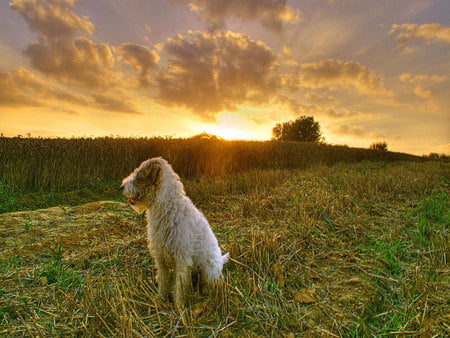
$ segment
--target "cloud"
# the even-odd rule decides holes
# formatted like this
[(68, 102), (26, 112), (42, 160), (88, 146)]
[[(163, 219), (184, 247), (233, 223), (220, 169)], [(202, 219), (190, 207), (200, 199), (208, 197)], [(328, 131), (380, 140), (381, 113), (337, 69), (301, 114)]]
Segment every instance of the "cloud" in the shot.
[(284, 73), (286, 74), (280, 74), (278, 78), (281, 85), (283, 87), (291, 91), (292, 92), (296, 92), (301, 86), (299, 82), (299, 75), (297, 74), (290, 74)]
[(426, 100), (427, 101), (423, 101), (424, 105), (424, 106), (428, 111), (437, 113), (440, 111), (440, 107), (436, 100), (435, 96), (431, 90), (426, 88), (421, 85), (417, 85), (414, 89), (414, 93), (422, 99)]
[(414, 42), (419, 41), (423, 41), (428, 44), (433, 43), (439, 43), (450, 44), (450, 27), (442, 25), (438, 23), (425, 24), (421, 25), (408, 23), (400, 25), (396, 24), (392, 25), (392, 29), (389, 33), (389, 35), (396, 38), (397, 46), (401, 49), (407, 51), (408, 49), (408, 45)]
[(320, 117), (326, 117), (330, 119), (339, 119), (346, 118), (363, 115), (367, 116), (371, 113), (364, 113), (360, 111), (355, 110), (351, 110), (343, 108), (329, 107), (323, 105), (322, 102), (318, 102), (320, 105), (312, 104), (297, 104), (296, 109), (291, 109), (298, 114), (319, 116)]
[(345, 109), (340, 109), (338, 112), (335, 108), (331, 108), (331, 107), (324, 110), (324, 115), (325, 115), (330, 118), (336, 119), (341, 118), (345, 118), (360, 115), (364, 113), (358, 111)]
[(416, 87), (414, 91), (415, 93), (416, 94), (421, 97), (429, 100), (433, 99), (433, 95), (431, 90), (425, 88), (419, 85), (419, 86)]
[(139, 72), (139, 81), (141, 87), (147, 87), (150, 85), (149, 72), (157, 66), (159, 61), (159, 57), (158, 53), (154, 50), (152, 50), (147, 47), (128, 42), (123, 44), (118, 47), (118, 51), (120, 56), (137, 71)]
[(375, 73), (368, 68), (356, 62), (350, 61), (346, 62), (332, 59), (328, 59), (313, 63), (304, 63), (300, 65), (300, 72), (299, 81), (296, 85), (312, 88), (321, 88), (326, 87), (333, 89), (337, 86), (352, 86), (360, 92), (367, 95), (374, 96), (379, 95), (392, 97), (393, 93), (385, 88), (384, 83), (384, 77)]
[(309, 93), (304, 95), (306, 99), (315, 103), (318, 103), (323, 104), (328, 103), (334, 100), (334, 97), (330, 95), (326, 96), (323, 96), (312, 93)]
[(119, 113), (141, 114), (136, 111), (135, 107), (131, 104), (126, 96), (122, 94), (115, 93), (114, 97), (112, 96), (96, 94), (92, 94), (95, 101), (95, 106), (103, 110), (110, 111), (121, 112)]
[(295, 99), (291, 97), (289, 97), (279, 93), (276, 98), (275, 102), (280, 105), (285, 107), (292, 113), (296, 115), (302, 115), (311, 114), (316, 111), (317, 107), (318, 106), (314, 105), (301, 104)]
[(444, 82), (448, 80), (448, 76), (434, 75), (420, 74), (416, 75), (409, 73), (404, 73), (399, 76), (400, 81), (409, 85), (414, 86), (414, 94), (427, 101), (425, 104), (427, 110), (434, 112), (440, 112), (440, 106), (436, 98), (431, 89), (426, 88), (426, 87), (438, 84)]
[(429, 83), (439, 83), (448, 80), (448, 76), (422, 74), (414, 75), (408, 72), (406, 73), (402, 73), (399, 77), (400, 81), (404, 82), (405, 83), (411, 83), (411, 84), (428, 82)]
[(67, 103), (76, 104), (87, 105), (89, 104), (89, 100), (83, 96), (70, 93), (66, 91), (52, 88), (39, 79), (33, 74), (27, 70), (22, 68), (19, 68), (14, 71), (0, 71), (0, 106), (16, 107), (23, 106), (42, 106), (47, 105), (53, 101), (62, 101)]
[(74, 37), (79, 32), (91, 34), (96, 28), (87, 17), (81, 17), (73, 12), (74, 0), (13, 0), (10, 4), (10, 8), (18, 12), (28, 23), (30, 29), (41, 34), (38, 42), (30, 43), (24, 51), (24, 55), (30, 58), (31, 65), (49, 77), (68, 84), (73, 84), (89, 88), (97, 88), (109, 86), (117, 79), (119, 73), (114, 73), (112, 69), (115, 63), (115, 59), (111, 47), (106, 44), (94, 42), (84, 37)]
[(240, 0), (173, 0), (182, 4), (189, 4), (190, 9), (199, 15), (203, 19), (207, 20), (210, 23), (212, 31), (223, 30), (225, 27), (225, 19), (228, 17), (234, 17), (245, 20), (260, 20), (264, 26), (276, 32), (282, 32), (284, 24), (291, 24), (300, 20), (301, 11), (287, 5), (287, 0), (248, 0), (244, 1)]
[(332, 133), (342, 136), (350, 136), (354, 137), (367, 139), (368, 138), (383, 138), (383, 136), (376, 133), (367, 131), (365, 127), (357, 125), (341, 125), (337, 127), (332, 129)]
[(164, 44), (164, 51), (169, 56), (168, 67), (156, 75), (156, 79), (158, 90), (157, 98), (160, 103), (171, 106), (183, 106), (193, 111), (207, 121), (214, 121), (216, 113), (226, 110), (235, 111), (239, 105), (246, 104), (258, 105), (271, 102), (277, 98), (277, 82), (274, 72), (277, 66), (275, 54), (262, 41), (255, 41), (243, 34), (231, 32), (212, 34), (201, 32), (190, 32), (184, 35), (179, 34), (176, 38), (171, 38)]
[[(51, 108), (60, 112), (69, 112), (73, 114), (78, 114), (77, 112), (66, 107), (67, 104), (72, 105), (99, 109), (107, 111), (112, 111), (122, 113), (139, 114), (130, 101), (132, 101), (122, 93), (116, 91), (112, 94), (106, 95), (94, 94), (90, 97), (72, 93), (63, 89), (55, 88), (50, 86), (38, 78), (31, 72), (23, 68), (19, 68), (13, 71), (0, 71), (0, 107), (44, 107)], [(65, 106), (60, 106), (62, 102)]]
[(10, 4), (10, 9), (17, 11), (27, 22), (31, 30), (39, 33), (44, 37), (50, 38), (73, 37), (79, 31), (89, 34), (94, 33), (95, 27), (87, 16), (80, 17), (73, 12), (73, 8), (75, 0), (13, 0)]
[(35, 78), (33, 74), (22, 68), (19, 68), (15, 71), (10, 72), (4, 71), (0, 71), (0, 106), (40, 106), (41, 102), (40, 97), (47, 96), (48, 92), (43, 83), (36, 78)]
[[(104, 43), (95, 42), (85, 37), (75, 35), (82, 33), (92, 34), (96, 28), (88, 18), (79, 16), (73, 12), (75, 0), (13, 0), (10, 4), (11, 9), (17, 11), (28, 22), (30, 29), (41, 34), (39, 40), (28, 45), (23, 54), (30, 59), (31, 66), (47, 76), (64, 84), (72, 85), (93, 90), (89, 96), (76, 95), (64, 90), (57, 90), (45, 84), (30, 72), (20, 69), (15, 72), (3, 74), (2, 84), (10, 84), (10, 88), (2, 88), (2, 93), (7, 93), (6, 97), (2, 97), (3, 104), (18, 104), (22, 101), (25, 106), (45, 105), (49, 107), (56, 101), (63, 101), (82, 106), (109, 111), (132, 114), (139, 114), (131, 102), (130, 98), (120, 91), (120, 79), (122, 75), (116, 68), (116, 52), (121, 60), (131, 65), (139, 74), (141, 85), (149, 85), (149, 73), (158, 62), (160, 58), (157, 54), (146, 47), (130, 43), (125, 43), (116, 48)], [(25, 87), (23, 94), (18, 91), (19, 84)]]
[(89, 88), (97, 88), (109, 86), (115, 81), (118, 75), (114, 73), (112, 69), (115, 63), (115, 59), (111, 49), (107, 44), (96, 43), (84, 37), (80, 37), (74, 40), (48, 40), (42, 39), (38, 42), (29, 44), (23, 54), (29, 58), (32, 66), (46, 75), (50, 77), (65, 83), (80, 85)]

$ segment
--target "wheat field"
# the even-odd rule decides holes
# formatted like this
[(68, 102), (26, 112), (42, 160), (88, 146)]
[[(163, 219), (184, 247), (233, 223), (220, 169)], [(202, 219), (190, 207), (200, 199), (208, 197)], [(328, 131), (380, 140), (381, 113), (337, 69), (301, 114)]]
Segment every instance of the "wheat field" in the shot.
[(360, 163), (338, 163), (332, 166), (321, 164), (304, 168), (257, 168), (228, 174), (191, 176), (183, 178), (188, 194), (209, 220), (223, 250), (230, 252), (231, 260), (224, 267), (224, 288), (214, 295), (206, 295), (196, 288), (186, 309), (176, 309), (171, 302), (156, 300), (155, 267), (146, 249), (144, 218), (135, 214), (125, 203), (118, 201), (95, 202), (72, 207), (62, 206), (32, 211), (21, 211), (0, 214), (0, 334), (10, 336), (220, 336), (226, 337), (285, 336), (382, 336), (386, 335), (445, 336), (450, 335), (448, 286), (449, 164), (444, 162), (366, 162)]
[(272, 169), (305, 168), (317, 165), (331, 165), (342, 162), (359, 162), (365, 160), (380, 161), (420, 161), (420, 157), (406, 154), (313, 143), (262, 141), (228, 141), (215, 138), (205, 138), (175, 139), (158, 137), (152, 138), (74, 138), (70, 139), (14, 138), (0, 137), (0, 181), (2, 186), (10, 192), (56, 192), (95, 187), (99, 182), (119, 181), (142, 162), (151, 157), (161, 156), (168, 160), (180, 176), (189, 178), (203, 175), (218, 176), (255, 169)]
[(406, 154), (313, 143), (263, 141), (228, 141), (200, 135), (189, 139), (156, 138), (116, 138), (112, 137), (96, 138), (49, 139), (16, 137), (12, 138), (0, 137), (0, 213), (23, 210), (31, 210), (59, 205), (69, 206), (100, 200), (119, 200), (121, 196), (117, 188), (123, 178), (143, 161), (152, 157), (161, 156), (168, 160), (179, 175), (184, 179), (194, 179), (205, 176), (218, 177), (245, 172), (251, 170), (274, 169), (303, 169), (319, 165), (331, 166), (337, 163), (355, 163), (363, 161), (426, 161), (422, 158)]

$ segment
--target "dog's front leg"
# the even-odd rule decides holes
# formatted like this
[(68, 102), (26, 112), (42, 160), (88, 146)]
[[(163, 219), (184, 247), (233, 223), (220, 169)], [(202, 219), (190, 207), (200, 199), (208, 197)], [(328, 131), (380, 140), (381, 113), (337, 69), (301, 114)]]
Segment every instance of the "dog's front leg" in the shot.
[(175, 288), (175, 301), (177, 305), (183, 307), (185, 304), (188, 291), (191, 287), (191, 268), (189, 265), (181, 264), (177, 264), (175, 275), (176, 279)]
[(158, 297), (163, 298), (167, 298), (169, 294), (170, 284), (170, 271), (163, 259), (156, 259), (157, 271), (156, 280), (158, 284)]

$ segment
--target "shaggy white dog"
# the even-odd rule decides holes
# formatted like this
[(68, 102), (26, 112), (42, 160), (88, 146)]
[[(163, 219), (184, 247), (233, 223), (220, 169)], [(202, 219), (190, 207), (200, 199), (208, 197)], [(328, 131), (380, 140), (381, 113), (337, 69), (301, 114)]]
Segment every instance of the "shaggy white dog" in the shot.
[(157, 265), (157, 281), (159, 288), (159, 297), (165, 297), (169, 295), (171, 271), (175, 273), (175, 300), (178, 305), (184, 305), (187, 292), (191, 285), (191, 271), (199, 272), (202, 280), (210, 287), (214, 287), (221, 277), (223, 264), (228, 261), (228, 254), (222, 255), (218, 242), (205, 217), (185, 194), (184, 188), (178, 176), (167, 161), (161, 158), (153, 158), (145, 161), (122, 181), (123, 194), (128, 197), (128, 201), (133, 209), (139, 213), (146, 210), (148, 222), (147, 229), (149, 250)]

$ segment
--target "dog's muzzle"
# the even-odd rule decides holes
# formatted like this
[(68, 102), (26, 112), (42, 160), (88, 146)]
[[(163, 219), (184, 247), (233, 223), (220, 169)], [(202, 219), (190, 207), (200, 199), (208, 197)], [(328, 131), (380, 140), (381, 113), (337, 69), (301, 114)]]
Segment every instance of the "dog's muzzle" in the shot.
[(130, 204), (130, 206), (136, 213), (141, 214), (146, 210), (145, 205), (141, 204)]
[(125, 190), (125, 186), (123, 183), (120, 187), (120, 188), (122, 192), (127, 198), (127, 201), (130, 206), (133, 210), (139, 214), (143, 213), (145, 210), (145, 206), (142, 199), (136, 196), (132, 196), (128, 195), (127, 197), (127, 192)]
[(129, 199), (128, 197), (128, 203), (132, 205), (138, 204), (140, 201), (141, 200), (134, 199), (130, 197)]

